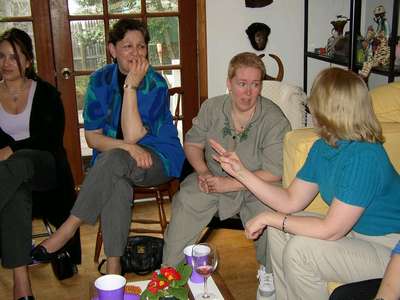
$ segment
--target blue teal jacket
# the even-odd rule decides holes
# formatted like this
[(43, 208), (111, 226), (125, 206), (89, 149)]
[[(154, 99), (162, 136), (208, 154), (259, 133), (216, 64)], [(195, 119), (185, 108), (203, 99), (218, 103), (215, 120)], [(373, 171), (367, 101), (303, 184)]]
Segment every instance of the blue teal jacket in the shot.
[[(148, 70), (137, 90), (138, 104), (139, 111), (143, 124), (147, 129), (147, 134), (140, 140), (137, 143), (151, 149), (157, 153), (163, 162), (166, 171), (168, 176), (179, 177), (185, 157), (182, 146), (178, 137), (177, 129), (174, 125), (170, 109), (170, 104), (167, 84), (162, 76), (151, 67)], [(116, 138), (119, 124), (122, 99), (118, 82), (118, 68), (117, 64), (109, 64), (96, 71), (91, 75), (86, 94), (83, 114), (85, 130), (93, 130), (102, 129), (104, 135), (114, 138)], [(92, 162), (95, 161), (98, 151), (94, 149)]]

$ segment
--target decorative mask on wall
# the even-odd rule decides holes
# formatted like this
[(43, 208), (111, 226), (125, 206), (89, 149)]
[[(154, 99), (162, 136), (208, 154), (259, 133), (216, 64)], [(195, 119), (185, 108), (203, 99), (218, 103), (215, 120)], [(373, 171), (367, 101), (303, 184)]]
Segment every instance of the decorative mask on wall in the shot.
[(272, 3), (274, 1), (272, 0), (245, 0), (245, 5), (246, 7), (255, 8), (260, 7), (264, 7)]
[(266, 46), (271, 29), (266, 25), (267, 24), (255, 22), (257, 23), (252, 23), (246, 30), (246, 34), (247, 34), (253, 48), (258, 51), (264, 50)]

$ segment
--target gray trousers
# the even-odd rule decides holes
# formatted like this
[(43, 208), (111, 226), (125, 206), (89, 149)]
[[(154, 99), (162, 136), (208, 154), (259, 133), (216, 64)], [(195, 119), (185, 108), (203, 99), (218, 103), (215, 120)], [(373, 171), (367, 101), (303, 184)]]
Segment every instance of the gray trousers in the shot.
[(106, 256), (122, 256), (127, 242), (131, 220), (132, 211), (131, 210), (134, 185), (145, 186), (156, 185), (167, 182), (171, 178), (166, 175), (162, 161), (152, 150), (145, 149), (151, 153), (153, 162), (152, 168), (146, 169), (138, 168), (136, 162), (127, 151), (120, 149), (112, 149), (99, 155), (94, 165), (86, 176), (71, 214), (77, 217), (86, 223), (94, 225), (100, 215), (102, 232), (104, 244), (104, 249)]
[[(169, 223), (164, 237), (163, 264), (166, 265), (177, 266), (184, 258), (183, 249), (188, 245), (195, 243), (203, 229), (206, 227), (218, 210), (218, 193), (205, 193), (199, 190), (197, 183), (197, 174), (191, 174), (181, 185), (179, 192), (174, 197), (172, 203), (172, 210), (170, 223)], [(257, 199), (252, 193), (246, 193), (248, 195), (242, 203), (239, 211), (241, 219), (244, 224), (251, 218), (260, 213), (266, 210), (270, 210), (270, 208)], [(257, 259), (259, 263), (265, 265), (268, 272), (272, 272), (272, 268), (269, 255), (266, 255), (267, 251), (267, 232), (266, 229), (259, 239), (255, 242)]]
[(56, 187), (56, 174), (55, 163), (53, 155), (48, 152), (44, 151), (24, 149), (16, 151), (9, 159), (0, 162), (0, 248), (2, 261), (2, 265), (6, 268), (13, 268), (26, 265), (31, 262), (31, 258), (30, 253), (32, 245), (32, 191), (44, 191), (52, 189)]
[(384, 236), (370, 236), (362, 235), (352, 231), (345, 237), (336, 241), (329, 241), (288, 234), (274, 228), (268, 227), (268, 237), (273, 269), (277, 300), (312, 299), (324, 300), (329, 298), (327, 282), (337, 282), (346, 283), (376, 278), (382, 278), (390, 257), (391, 250), (399, 240), (400, 234), (391, 234)]

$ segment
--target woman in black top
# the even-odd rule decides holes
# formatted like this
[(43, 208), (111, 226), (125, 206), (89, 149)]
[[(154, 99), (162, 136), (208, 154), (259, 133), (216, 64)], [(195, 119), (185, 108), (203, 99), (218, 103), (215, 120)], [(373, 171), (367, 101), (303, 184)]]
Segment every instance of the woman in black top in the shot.
[[(31, 261), (30, 253), (32, 245), (32, 213), (44, 216), (56, 227), (60, 226), (67, 217), (75, 199), (74, 186), (63, 143), (64, 121), (64, 112), (59, 92), (53, 86), (37, 77), (34, 71), (32, 42), (28, 34), (21, 30), (13, 28), (3, 33), (0, 37), (0, 193), (0, 247), (1, 259), (3, 267), (13, 269), (14, 285), (14, 299), (33, 299), (27, 266)], [(78, 234), (69, 249), (74, 262), (80, 264), (80, 243)]]

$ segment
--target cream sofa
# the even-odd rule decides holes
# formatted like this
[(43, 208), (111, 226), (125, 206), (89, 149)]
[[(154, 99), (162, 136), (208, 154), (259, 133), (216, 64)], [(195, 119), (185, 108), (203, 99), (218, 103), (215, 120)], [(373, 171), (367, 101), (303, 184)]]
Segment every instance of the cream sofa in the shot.
[[(391, 161), (398, 172), (400, 172), (400, 82), (396, 82), (378, 87), (370, 91), (375, 112), (378, 118), (381, 123), (385, 140), (384, 147), (388, 154)], [(303, 129), (297, 129), (287, 133), (284, 142), (283, 158), (284, 162), (283, 180), (283, 184), (286, 188), (288, 186), (304, 163), (308, 153), (313, 143), (318, 138), (313, 128), (305, 128)], [(326, 214), (328, 207), (318, 194), (306, 210)], [(337, 285), (330, 285), (330, 289)]]

